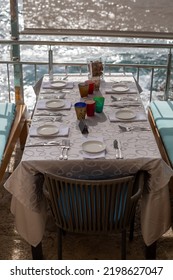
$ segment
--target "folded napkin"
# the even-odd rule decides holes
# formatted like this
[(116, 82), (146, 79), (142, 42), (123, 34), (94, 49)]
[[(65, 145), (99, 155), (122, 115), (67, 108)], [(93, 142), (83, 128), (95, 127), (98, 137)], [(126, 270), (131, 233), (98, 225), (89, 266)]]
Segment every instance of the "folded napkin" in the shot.
[[(55, 137), (59, 136), (57, 137), (64, 136), (62, 137), (67, 136), (68, 136), (69, 132), (69, 127), (65, 127), (61, 126), (60, 125), (58, 133), (48, 136), (51, 137)], [(37, 136), (42, 137), (49, 137), (47, 136), (43, 136), (38, 134), (37, 131), (37, 127), (33, 126), (31, 128), (30, 126), (29, 135), (31, 137), (39, 137)]]
[[(46, 89), (59, 89), (59, 87), (54, 86), (48, 81), (49, 82), (44, 82), (43, 85), (43, 87), (41, 88)], [(67, 82), (65, 86), (61, 88), (64, 89), (73, 89), (74, 85), (74, 82)]]
[(39, 110), (43, 110), (47, 109), (48, 110), (55, 111), (60, 110), (71, 109), (71, 107), (72, 103), (68, 100), (64, 100), (65, 105), (62, 107), (58, 108), (54, 110), (52, 110), (46, 107), (46, 102), (49, 100), (41, 99), (43, 100), (39, 100), (37, 103), (37, 109)]
[(133, 122), (142, 121), (146, 121), (147, 119), (145, 112), (136, 112), (136, 116), (134, 118), (128, 119), (121, 119), (116, 117), (116, 113), (115, 112), (111, 112), (108, 117), (109, 117), (110, 122)]
[[(83, 150), (81, 151), (83, 158), (88, 159), (94, 159), (105, 158), (106, 150), (96, 153), (93, 153), (87, 152)], [(85, 138), (85, 139), (82, 144), (88, 141), (92, 141), (94, 140), (103, 142), (103, 138), (99, 137), (100, 138), (89, 137)]]

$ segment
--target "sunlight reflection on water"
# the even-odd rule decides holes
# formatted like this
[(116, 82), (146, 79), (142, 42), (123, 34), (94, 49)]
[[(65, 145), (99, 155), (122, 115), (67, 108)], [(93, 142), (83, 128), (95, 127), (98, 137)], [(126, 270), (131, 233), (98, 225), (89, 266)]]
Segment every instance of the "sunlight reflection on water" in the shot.
[[(54, 55), (54, 60), (60, 62), (86, 62), (88, 57), (102, 57), (107, 62), (116, 64), (117, 63), (143, 63), (151, 63), (164, 64), (167, 58), (167, 52), (164, 50), (157, 50), (159, 51), (143, 49), (136, 50), (134, 49), (116, 48), (105, 48), (104, 50), (100, 47), (78, 47), (62, 46), (60, 47), (53, 47)], [(87, 10), (88, 14), (91, 14), (93, 19), (93, 23), (89, 22), (91, 29), (96, 23), (100, 27), (105, 26), (105, 21), (108, 28), (112, 28), (112, 23), (116, 24), (116, 28), (123, 27), (124, 19), (130, 20), (130, 15), (132, 14), (131, 7), (128, 5), (129, 1), (125, 0), (116, 5), (117, 9), (119, 12), (119, 18), (115, 20), (115, 8), (115, 1), (107, 1), (108, 8), (104, 7), (105, 1), (85, 1), (85, 6), (81, 6), (81, 2), (74, 0), (69, 1), (61, 1), (61, 5), (63, 5), (62, 13), (66, 13), (62, 17), (62, 24), (65, 19), (68, 26), (77, 27), (79, 23), (82, 26), (86, 24), (87, 20), (81, 16), (83, 11)], [(43, 46), (21, 46), (21, 59), (28, 61), (34, 60), (39, 61), (47, 61), (47, 47)], [(0, 36), (5, 39), (10, 38), (9, 0), (1, 1), (2, 8), (0, 13), (1, 19), (1, 29)], [(26, 97), (29, 109), (34, 103), (33, 93), (30, 86), (34, 84), (34, 69), (30, 66), (25, 66), (24, 76), (25, 90)], [(141, 75), (140, 84), (144, 90), (143, 99), (148, 103), (148, 89), (150, 85), (150, 78), (151, 74), (147, 69), (143, 70)], [(7, 81), (6, 68), (4, 65), (1, 69), (0, 83), (1, 91), (0, 99), (3, 100), (7, 97)], [(154, 87), (156, 94), (160, 84), (162, 84), (164, 80), (163, 72), (156, 70), (155, 74)], [(0, 57), (4, 60), (10, 58), (10, 47), (3, 45), (0, 51)], [(59, 37), (62, 41), (77, 40), (82, 40), (84, 41), (88, 39), (87, 37), (72, 37), (65, 36)], [(44, 11), (48, 12), (47, 8), (42, 9), (39, 6), (39, 0), (38, 0), (33, 3), (33, 7), (38, 8), (40, 14), (36, 17), (40, 19)], [(127, 42), (132, 41), (132, 39), (120, 38), (104, 38), (105, 41)], [(77, 10), (73, 7), (78, 3), (79, 11), (78, 21), (75, 22), (71, 20), (70, 12), (72, 16)], [(131, 19), (130, 23), (138, 28), (139, 28), (139, 22), (136, 22), (136, 17), (133, 17), (134, 21)], [(96, 4), (98, 13), (96, 14), (99, 18), (99, 22), (93, 15), (93, 10), (96, 10)], [(99, 37), (94, 37), (89, 39), (101, 41), (103, 39)], [(28, 20), (30, 21), (32, 12), (28, 13)], [(46, 17), (46, 20), (52, 24), (50, 17)], [(54, 14), (57, 19), (57, 13), (53, 12), (51, 15), (52, 19)], [(45, 6), (48, 5), (48, 1), (42, 1)], [(28, 35), (23, 37), (29, 39), (33, 37)], [(11, 78), (11, 89), (13, 89), (13, 81)], [(41, 39), (41, 36), (37, 36), (37, 40)], [(144, 39), (143, 42), (149, 42), (149, 40)], [(139, 42), (139, 39), (135, 39), (135, 42)], [(13, 67), (9, 70), (13, 73)], [(130, 1), (132, 5), (134, 1)], [(69, 2), (71, 7), (69, 10)], [(22, 0), (19, 1), (20, 4)]]

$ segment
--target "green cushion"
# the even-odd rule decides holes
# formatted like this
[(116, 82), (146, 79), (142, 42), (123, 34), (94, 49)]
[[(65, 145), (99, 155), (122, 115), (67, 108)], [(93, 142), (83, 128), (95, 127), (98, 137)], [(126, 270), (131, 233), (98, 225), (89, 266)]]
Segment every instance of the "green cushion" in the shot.
[(151, 110), (157, 127), (164, 145), (166, 151), (170, 161), (173, 167), (173, 101), (152, 101), (150, 105)]
[(5, 147), (10, 133), (11, 127), (12, 124), (15, 116), (15, 104), (11, 103), (0, 103), (0, 165), (1, 163)]

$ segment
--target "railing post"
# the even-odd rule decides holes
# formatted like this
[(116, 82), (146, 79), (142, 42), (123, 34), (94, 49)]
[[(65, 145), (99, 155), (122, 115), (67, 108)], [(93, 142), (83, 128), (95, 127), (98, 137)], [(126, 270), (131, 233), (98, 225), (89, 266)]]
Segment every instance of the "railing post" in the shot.
[(172, 56), (171, 49), (170, 47), (170, 51), (168, 55), (167, 64), (167, 69), (166, 80), (165, 91), (164, 100), (168, 100), (169, 96), (170, 85), (171, 69), (171, 64)]
[(49, 70), (49, 80), (52, 81), (53, 81), (53, 51), (51, 49), (51, 45), (50, 48), (48, 52), (49, 55), (48, 56)]
[[(23, 86), (23, 82), (22, 65), (19, 64), (21, 63), (15, 63), (14, 66), (14, 82), (15, 100), (16, 104), (22, 104), (24, 103)], [(19, 33), (18, 14), (18, 0), (10, 0), (10, 4), (11, 22), (11, 38), (14, 42), (19, 40)], [(14, 43), (15, 44), (12, 44), (11, 56), (12, 61), (20, 61), (20, 47), (19, 45)]]
[(151, 103), (152, 99), (153, 85), (154, 72), (154, 68), (152, 68), (151, 74), (151, 78), (150, 91), (150, 100), (149, 100)]

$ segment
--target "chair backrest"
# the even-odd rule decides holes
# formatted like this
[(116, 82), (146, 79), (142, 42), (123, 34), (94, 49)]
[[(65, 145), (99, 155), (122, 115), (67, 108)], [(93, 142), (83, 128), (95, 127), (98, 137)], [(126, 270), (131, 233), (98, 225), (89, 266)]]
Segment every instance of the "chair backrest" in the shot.
[(41, 86), (43, 79), (43, 77), (41, 77), (35, 84), (33, 87), (36, 97), (36, 101), (37, 100), (40, 92)]
[(67, 231), (77, 232), (94, 233), (92, 232), (98, 233), (115, 232), (115, 231), (127, 228), (130, 224), (131, 220), (134, 216), (136, 205), (142, 191), (141, 175), (136, 176), (134, 175), (114, 179), (98, 180), (87, 180), (73, 179), (47, 173), (44, 174), (45, 180), (45, 192), (50, 204), (56, 224), (58, 227)]
[(22, 149), (24, 147), (28, 131), (27, 129), (26, 114), (27, 113), (26, 109), (26, 105), (23, 104), (19, 105), (21, 104), (15, 106), (15, 116), (13, 121), (10, 127), (10, 130), (8, 134), (8, 137), (5, 144), (5, 148), (3, 152), (2, 160), (0, 163), (0, 184), (2, 180), (7, 167), (10, 161), (11, 156), (14, 150), (16, 144), (19, 139), (20, 139), (20, 144)]

